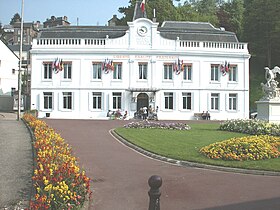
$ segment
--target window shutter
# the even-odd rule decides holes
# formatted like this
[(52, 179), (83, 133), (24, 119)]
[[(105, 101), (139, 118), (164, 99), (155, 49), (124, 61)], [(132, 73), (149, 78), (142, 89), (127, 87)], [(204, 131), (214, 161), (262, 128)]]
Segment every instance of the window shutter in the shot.
[(176, 92), (173, 92), (173, 110), (177, 110), (178, 104), (176, 98), (177, 100), (177, 97)]
[(36, 106), (40, 109), (38, 110), (43, 110), (44, 108), (44, 102), (43, 91), (40, 95), (39, 93), (37, 98), (38, 102), (38, 105)]
[(228, 111), (229, 111), (229, 95), (227, 92), (225, 95), (225, 110)]
[(91, 111), (92, 111), (92, 106), (93, 108), (92, 103), (92, 98), (91, 100), (92, 93), (90, 92), (88, 92), (88, 110)]

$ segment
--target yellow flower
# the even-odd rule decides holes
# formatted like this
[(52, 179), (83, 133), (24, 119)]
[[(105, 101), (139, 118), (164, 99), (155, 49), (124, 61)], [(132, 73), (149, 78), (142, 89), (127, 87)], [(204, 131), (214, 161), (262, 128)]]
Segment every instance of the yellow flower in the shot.
[(47, 186), (49, 182), (46, 178), (44, 181), (44, 185)]

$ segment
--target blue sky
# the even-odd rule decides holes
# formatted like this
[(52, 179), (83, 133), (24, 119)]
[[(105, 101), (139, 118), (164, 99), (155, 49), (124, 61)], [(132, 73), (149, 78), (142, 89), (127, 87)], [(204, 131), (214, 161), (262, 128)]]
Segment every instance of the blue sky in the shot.
[[(73, 25), (77, 25), (77, 17), (79, 20), (79, 25), (105, 25), (109, 19), (111, 19), (115, 13), (120, 19), (123, 15), (118, 12), (118, 7), (127, 7), (129, 4), (129, 0), (24, 0), (24, 22), (34, 22), (38, 20), (42, 23), (52, 16), (60, 17), (67, 16), (69, 22)], [(22, 0), (0, 0), (0, 22), (4, 25), (8, 24), (15, 13), (19, 13), (21, 16), (21, 6)]]

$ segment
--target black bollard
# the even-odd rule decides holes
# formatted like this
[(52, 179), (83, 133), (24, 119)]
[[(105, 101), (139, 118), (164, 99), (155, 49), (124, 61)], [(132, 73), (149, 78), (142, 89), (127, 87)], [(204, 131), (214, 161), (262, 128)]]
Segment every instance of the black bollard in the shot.
[(148, 183), (150, 187), (150, 189), (148, 193), (150, 198), (149, 207), (149, 209), (147, 210), (160, 210), (160, 198), (161, 194), (159, 190), (162, 184), (162, 178), (160, 176), (154, 175), (149, 178)]

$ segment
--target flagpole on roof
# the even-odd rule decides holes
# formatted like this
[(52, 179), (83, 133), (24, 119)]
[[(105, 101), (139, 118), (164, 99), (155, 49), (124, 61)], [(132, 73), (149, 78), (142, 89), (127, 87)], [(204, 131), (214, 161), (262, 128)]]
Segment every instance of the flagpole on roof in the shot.
[(21, 74), (22, 68), (21, 70), (22, 64), (22, 53), (23, 37), (23, 23), (24, 7), (24, 0), (22, 0), (21, 13), (21, 21), (20, 38), (20, 44), (19, 59), (19, 63), (18, 80), (18, 107), (17, 118), (18, 122), (20, 120), (21, 110)]

